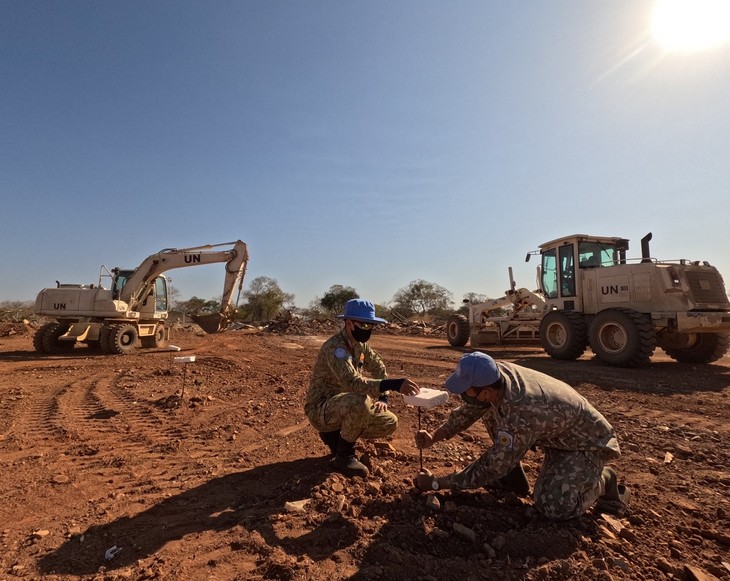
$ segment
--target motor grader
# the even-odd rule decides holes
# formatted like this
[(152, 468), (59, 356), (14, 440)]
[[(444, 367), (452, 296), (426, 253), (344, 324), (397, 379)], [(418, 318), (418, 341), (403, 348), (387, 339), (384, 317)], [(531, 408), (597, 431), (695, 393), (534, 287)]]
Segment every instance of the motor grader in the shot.
[(247, 245), (239, 240), (233, 242), (179, 249), (169, 248), (147, 257), (135, 270), (101, 268), (98, 284), (64, 284), (57, 282), (57, 287), (42, 289), (37, 296), (34, 309), (36, 314), (56, 319), (40, 327), (34, 336), (33, 345), (38, 353), (61, 353), (71, 351), (77, 342), (98, 348), (105, 354), (125, 354), (139, 344), (143, 348), (167, 347), (169, 339), (169, 330), (166, 324), (169, 301), (167, 280), (163, 273), (173, 269), (225, 262), (225, 279), (220, 312), (192, 317), (194, 321), (207, 333), (216, 333), (225, 330), (235, 313), (234, 290), (241, 290), (248, 260)]
[[(577, 234), (543, 243), (538, 250), (527, 254), (526, 262), (535, 254), (542, 258), (537, 270), (538, 288), (532, 292), (525, 288), (516, 289), (510, 268), (510, 288), (502, 298), (468, 306), (468, 317), (457, 314), (448, 319), (446, 327), (448, 341), (454, 347), (469, 344), (474, 347), (517, 340), (539, 341), (546, 353), (555, 359), (572, 360), (579, 358), (589, 346), (597, 358), (605, 364), (621, 367), (636, 367), (647, 364), (657, 345), (676, 361), (700, 364), (710, 363), (724, 357), (730, 345), (730, 305), (722, 276), (717, 269), (705, 261), (679, 260), (658, 260), (650, 256), (649, 242), (653, 236), (650, 232), (641, 241), (641, 258), (627, 258), (629, 240), (618, 237), (603, 237)], [(496, 315), (496, 308), (512, 307), (506, 315)]]

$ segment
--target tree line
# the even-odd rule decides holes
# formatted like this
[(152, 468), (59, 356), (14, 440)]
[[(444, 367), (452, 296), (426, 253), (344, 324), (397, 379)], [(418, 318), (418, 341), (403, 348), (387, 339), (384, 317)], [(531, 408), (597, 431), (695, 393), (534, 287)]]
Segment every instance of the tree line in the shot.
[[(252, 280), (242, 295), (244, 302), (238, 308), (239, 320), (253, 323), (271, 320), (285, 312), (297, 314), (310, 319), (332, 318), (342, 313), (346, 302), (354, 298), (361, 298), (356, 289), (350, 286), (337, 284), (332, 286), (321, 296), (316, 296), (307, 307), (297, 307), (294, 302), (294, 295), (283, 291), (275, 279), (263, 275)], [(387, 319), (397, 319), (406, 320), (416, 318), (437, 322), (444, 320), (455, 311), (452, 292), (440, 285), (423, 279), (418, 279), (397, 290), (388, 304), (376, 304), (376, 314)], [(197, 297), (193, 297), (186, 301), (176, 301), (174, 309), (186, 315), (212, 313), (220, 311), (220, 302), (214, 299), (205, 300)], [(470, 301), (483, 302), (487, 296), (469, 292), (463, 299)], [(463, 305), (458, 310), (466, 310)]]
[[(242, 322), (259, 323), (272, 320), (283, 314), (296, 314), (306, 318), (317, 319), (331, 318), (343, 312), (345, 303), (354, 298), (361, 298), (356, 289), (350, 286), (337, 284), (332, 286), (321, 296), (315, 297), (308, 306), (302, 308), (295, 305), (295, 296), (282, 290), (277, 280), (263, 275), (253, 279), (241, 294), (242, 302), (237, 307), (237, 319)], [(411, 320), (415, 318), (436, 322), (443, 321), (456, 310), (462, 312), (467, 308), (462, 304), (458, 309), (454, 309), (453, 292), (433, 282), (418, 279), (397, 290), (390, 301), (384, 305), (376, 304), (376, 314), (389, 320)], [(205, 299), (194, 296), (187, 300), (179, 300), (179, 290), (170, 287), (170, 317), (174, 320), (187, 320), (192, 315), (215, 313), (221, 310), (220, 298)], [(33, 317), (33, 301), (0, 301), (0, 320), (20, 321)], [(475, 293), (467, 293), (463, 300), (475, 303), (484, 302), (488, 297)]]

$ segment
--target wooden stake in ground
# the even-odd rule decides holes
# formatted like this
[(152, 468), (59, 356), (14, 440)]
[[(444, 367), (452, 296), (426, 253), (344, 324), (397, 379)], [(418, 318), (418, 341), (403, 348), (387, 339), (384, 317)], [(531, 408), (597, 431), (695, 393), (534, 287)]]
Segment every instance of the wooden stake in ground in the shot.
[(184, 402), (184, 393), (185, 383), (187, 364), (195, 361), (196, 358), (193, 354), (192, 356), (180, 357), (175, 357), (174, 360), (175, 363), (182, 363), (183, 365), (182, 387), (181, 390), (180, 403)]
[[(418, 413), (418, 430), (421, 431), (421, 409), (435, 407), (448, 401), (448, 394), (446, 391), (427, 388), (421, 388), (419, 394), (410, 396), (408, 395), (403, 395), (404, 403), (417, 407)], [(419, 452), (420, 470), (423, 471), (423, 451), (419, 447)]]

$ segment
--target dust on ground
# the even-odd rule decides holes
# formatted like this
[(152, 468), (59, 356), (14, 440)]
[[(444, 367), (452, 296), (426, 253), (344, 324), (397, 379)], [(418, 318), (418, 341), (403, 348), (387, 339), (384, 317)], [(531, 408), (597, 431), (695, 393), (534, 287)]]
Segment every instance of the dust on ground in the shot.
[[(631, 510), (624, 519), (593, 513), (559, 524), (540, 517), (529, 499), (486, 490), (421, 494), (411, 484), (421, 462), (412, 437), (420, 422), (427, 430), (437, 427), (457, 402), (420, 412), (391, 396), (391, 408), (401, 419), (393, 438), (358, 446), (373, 471), (370, 479), (347, 479), (329, 470), (325, 449), (302, 413), (310, 369), (320, 345), (339, 325), (323, 322), (317, 327), (281, 323), (264, 328), (243, 328), (210, 337), (180, 328), (171, 340), (182, 351), (138, 350), (123, 356), (102, 355), (80, 345), (65, 355), (39, 356), (32, 351), (32, 330), (21, 323), (0, 327), (0, 579), (371, 580), (403, 579), (434, 580), (512, 579), (541, 580), (730, 579), (730, 358), (706, 367), (675, 363), (658, 350), (647, 369), (629, 370), (601, 366), (588, 353), (577, 362), (555, 362), (533, 346), (505, 346), (489, 350), (493, 356), (546, 372), (571, 383), (608, 418), (618, 432), (623, 455), (614, 465), (632, 492)], [(436, 328), (391, 327), (373, 335), (372, 344), (384, 356), (391, 377), (409, 376), (423, 386), (439, 388), (466, 348), (452, 348)], [(423, 452), (422, 464), (440, 475), (467, 465), (490, 443), (481, 425)], [(533, 483), (543, 456), (531, 451), (524, 462)], [(177, 364), (174, 357), (196, 355), (193, 363)]]

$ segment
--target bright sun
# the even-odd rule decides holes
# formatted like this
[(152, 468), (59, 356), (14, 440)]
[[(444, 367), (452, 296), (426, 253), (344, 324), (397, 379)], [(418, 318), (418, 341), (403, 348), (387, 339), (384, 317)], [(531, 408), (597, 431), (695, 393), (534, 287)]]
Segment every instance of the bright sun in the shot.
[(667, 50), (682, 52), (695, 52), (718, 47), (730, 41), (730, 0), (656, 0), (652, 20), (652, 34), (656, 41)]

